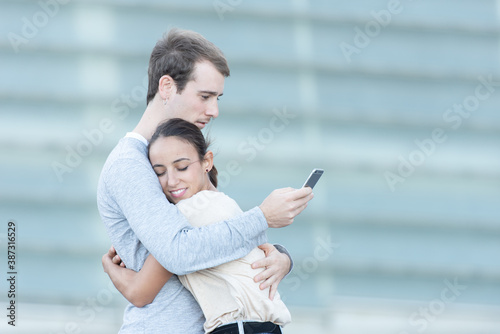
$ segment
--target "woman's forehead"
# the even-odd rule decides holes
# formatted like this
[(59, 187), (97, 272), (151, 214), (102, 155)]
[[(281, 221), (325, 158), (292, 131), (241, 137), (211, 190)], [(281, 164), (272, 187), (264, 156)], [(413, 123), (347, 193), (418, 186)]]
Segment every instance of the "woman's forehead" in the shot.
[(194, 146), (186, 141), (180, 138), (176, 137), (162, 137), (155, 141), (152, 145), (150, 149), (150, 156), (151, 160), (160, 160), (171, 163), (181, 158), (192, 159), (197, 156), (197, 152)]

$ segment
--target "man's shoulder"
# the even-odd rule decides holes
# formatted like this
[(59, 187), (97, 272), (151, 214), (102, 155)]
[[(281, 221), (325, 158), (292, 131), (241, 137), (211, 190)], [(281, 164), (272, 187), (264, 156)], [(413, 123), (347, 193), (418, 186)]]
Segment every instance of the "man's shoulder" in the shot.
[(111, 164), (116, 160), (126, 159), (135, 160), (142, 162), (147, 159), (147, 146), (143, 143), (138, 140), (134, 138), (125, 137), (120, 139), (120, 140), (110, 153), (106, 161), (105, 166)]
[(117, 178), (123, 177), (122, 176), (121, 170), (133, 169), (140, 168), (141, 170), (150, 168), (150, 164), (147, 155), (147, 146), (143, 143), (136, 139), (124, 137), (120, 139), (120, 140), (110, 153), (107, 158), (102, 168), (98, 183), (98, 193), (102, 193), (106, 188), (106, 184)]
[(124, 137), (120, 139), (118, 143), (113, 149), (106, 160), (101, 173), (101, 177), (107, 173), (117, 162), (127, 164), (140, 164), (148, 166), (150, 165), (147, 156), (147, 147), (143, 143), (136, 139)]

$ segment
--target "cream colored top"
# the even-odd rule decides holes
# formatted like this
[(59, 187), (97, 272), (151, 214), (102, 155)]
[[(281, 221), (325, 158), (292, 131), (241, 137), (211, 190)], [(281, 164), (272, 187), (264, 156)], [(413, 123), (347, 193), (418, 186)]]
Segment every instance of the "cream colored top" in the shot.
[[(179, 277), (181, 282), (193, 295), (201, 307), (206, 319), (204, 329), (207, 333), (219, 326), (240, 320), (247, 321), (259, 321), (264, 322), (269, 321), (282, 326), (292, 321), (290, 313), (277, 292), (273, 301), (269, 300), (269, 288), (261, 291), (258, 283), (254, 283), (253, 278), (264, 269), (252, 269), (250, 264), (266, 256), (260, 248), (255, 248), (244, 257), (234, 261)], [(180, 211), (194, 227), (198, 227), (229, 219), (242, 213), (242, 211), (234, 200), (219, 191), (202, 191), (187, 199), (181, 201), (176, 205)]]

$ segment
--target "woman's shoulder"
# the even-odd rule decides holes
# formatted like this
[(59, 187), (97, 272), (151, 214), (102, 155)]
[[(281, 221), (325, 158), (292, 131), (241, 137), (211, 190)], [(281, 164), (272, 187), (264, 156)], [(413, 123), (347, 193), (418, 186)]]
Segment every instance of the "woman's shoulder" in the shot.
[(181, 200), (176, 204), (178, 207), (187, 205), (191, 205), (203, 203), (211, 204), (222, 203), (227, 203), (236, 202), (228, 196), (222, 192), (210, 190), (202, 190), (189, 198)]
[(202, 220), (218, 221), (228, 219), (242, 213), (242, 211), (236, 201), (222, 192), (207, 190), (199, 192), (191, 197), (181, 201), (177, 205), (178, 209), (185, 215), (188, 220), (194, 219), (198, 220), (201, 216), (205, 218)]

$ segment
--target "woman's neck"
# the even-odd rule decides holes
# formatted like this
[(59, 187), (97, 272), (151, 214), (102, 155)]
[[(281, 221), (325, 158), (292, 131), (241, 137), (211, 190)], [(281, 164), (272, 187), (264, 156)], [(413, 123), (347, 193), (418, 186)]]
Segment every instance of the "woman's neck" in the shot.
[(207, 183), (204, 189), (204, 190), (217, 191), (219, 190), (214, 186), (210, 180), (209, 179), (207, 174), (208, 181), (207, 179)]

